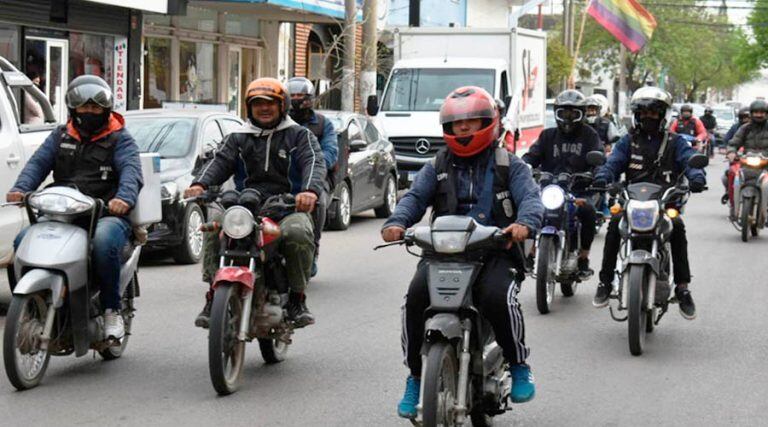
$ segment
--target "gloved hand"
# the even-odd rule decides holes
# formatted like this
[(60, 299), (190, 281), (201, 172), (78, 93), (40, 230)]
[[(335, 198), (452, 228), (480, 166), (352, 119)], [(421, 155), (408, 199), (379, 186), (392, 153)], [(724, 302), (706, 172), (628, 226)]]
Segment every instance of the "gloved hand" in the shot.
[(693, 181), (689, 183), (689, 188), (692, 193), (700, 193), (704, 191), (705, 187), (705, 183), (704, 183), (700, 181)]
[(608, 183), (606, 182), (608, 181), (603, 178), (595, 178), (592, 183), (592, 186), (596, 188), (604, 188), (606, 187)]

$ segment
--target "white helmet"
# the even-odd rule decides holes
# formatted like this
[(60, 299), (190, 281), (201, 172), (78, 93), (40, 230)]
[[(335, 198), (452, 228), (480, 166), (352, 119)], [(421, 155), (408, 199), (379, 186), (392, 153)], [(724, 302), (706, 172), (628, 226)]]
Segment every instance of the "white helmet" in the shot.
[(611, 110), (609, 101), (608, 100), (604, 95), (600, 94), (595, 94), (591, 97), (601, 104), (601, 108), (600, 110), (602, 115), (610, 114)]
[(660, 117), (659, 124), (659, 131), (664, 131), (671, 118), (672, 112), (672, 98), (669, 93), (657, 87), (647, 86), (638, 89), (633, 93), (630, 103), (630, 107), (633, 114), (632, 119), (632, 124), (636, 129), (640, 124), (637, 115), (640, 110), (650, 110), (657, 111)]

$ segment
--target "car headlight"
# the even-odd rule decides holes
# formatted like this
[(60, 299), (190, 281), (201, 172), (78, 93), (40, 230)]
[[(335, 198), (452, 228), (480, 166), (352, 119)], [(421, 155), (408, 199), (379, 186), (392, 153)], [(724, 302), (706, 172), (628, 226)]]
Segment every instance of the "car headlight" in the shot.
[(631, 200), (627, 205), (627, 212), (629, 220), (629, 225), (632, 230), (639, 231), (652, 231), (658, 220), (660, 207), (658, 201), (654, 200), (646, 201), (640, 202), (642, 201)]
[(161, 189), (161, 200), (171, 199), (175, 198), (178, 193), (178, 185), (175, 181), (171, 181), (162, 184)]
[(541, 193), (541, 197), (542, 203), (547, 210), (556, 210), (562, 207), (565, 201), (565, 194), (563, 190), (558, 186), (554, 185), (549, 185), (543, 189)]
[(236, 239), (241, 239), (251, 234), (254, 228), (254, 218), (250, 211), (244, 207), (240, 206), (235, 206), (228, 209), (225, 213), (222, 225), (224, 233), (231, 238)]
[(93, 201), (88, 201), (78, 200), (67, 195), (50, 192), (38, 193), (30, 197), (29, 202), (31, 207), (45, 214), (57, 214), (72, 215), (87, 212), (93, 208)]
[(449, 254), (464, 252), (469, 237), (469, 233), (464, 231), (443, 231), (439, 232), (432, 232), (432, 241), (435, 252)]

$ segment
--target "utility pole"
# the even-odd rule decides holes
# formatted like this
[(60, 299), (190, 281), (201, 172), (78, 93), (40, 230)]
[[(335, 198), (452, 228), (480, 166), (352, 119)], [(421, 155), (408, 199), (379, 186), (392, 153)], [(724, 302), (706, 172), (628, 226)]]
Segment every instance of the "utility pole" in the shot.
[(414, 27), (420, 27), (420, 4), (421, 0), (409, 0), (409, 26)]
[(627, 113), (626, 111), (627, 99), (627, 84), (626, 65), (627, 51), (625, 46), (621, 43), (620, 48), (619, 78), (618, 109), (619, 119), (623, 120)]
[(363, 22), (363, 46), (362, 71), (360, 85), (360, 96), (362, 101), (366, 102), (369, 96), (376, 94), (377, 58), (377, 6), (378, 0), (364, 0)]
[(356, 26), (356, 17), (357, 13), (355, 0), (345, 0), (345, 15), (344, 38), (344, 58), (342, 72), (342, 98), (341, 107), (343, 111), (354, 111), (355, 72), (355, 58), (356, 48), (355, 44)]

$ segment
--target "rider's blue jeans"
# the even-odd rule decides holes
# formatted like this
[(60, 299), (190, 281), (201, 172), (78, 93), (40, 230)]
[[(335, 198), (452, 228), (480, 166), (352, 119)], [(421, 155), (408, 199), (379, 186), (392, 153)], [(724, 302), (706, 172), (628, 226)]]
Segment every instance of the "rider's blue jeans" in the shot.
[[(121, 263), (121, 253), (131, 235), (132, 229), (130, 223), (124, 218), (110, 216), (99, 219), (93, 241), (92, 260), (93, 272), (98, 283), (101, 287), (100, 298), (103, 309), (120, 310), (119, 282)], [(14, 250), (18, 247), (28, 228), (24, 228), (17, 236), (14, 241)]]

